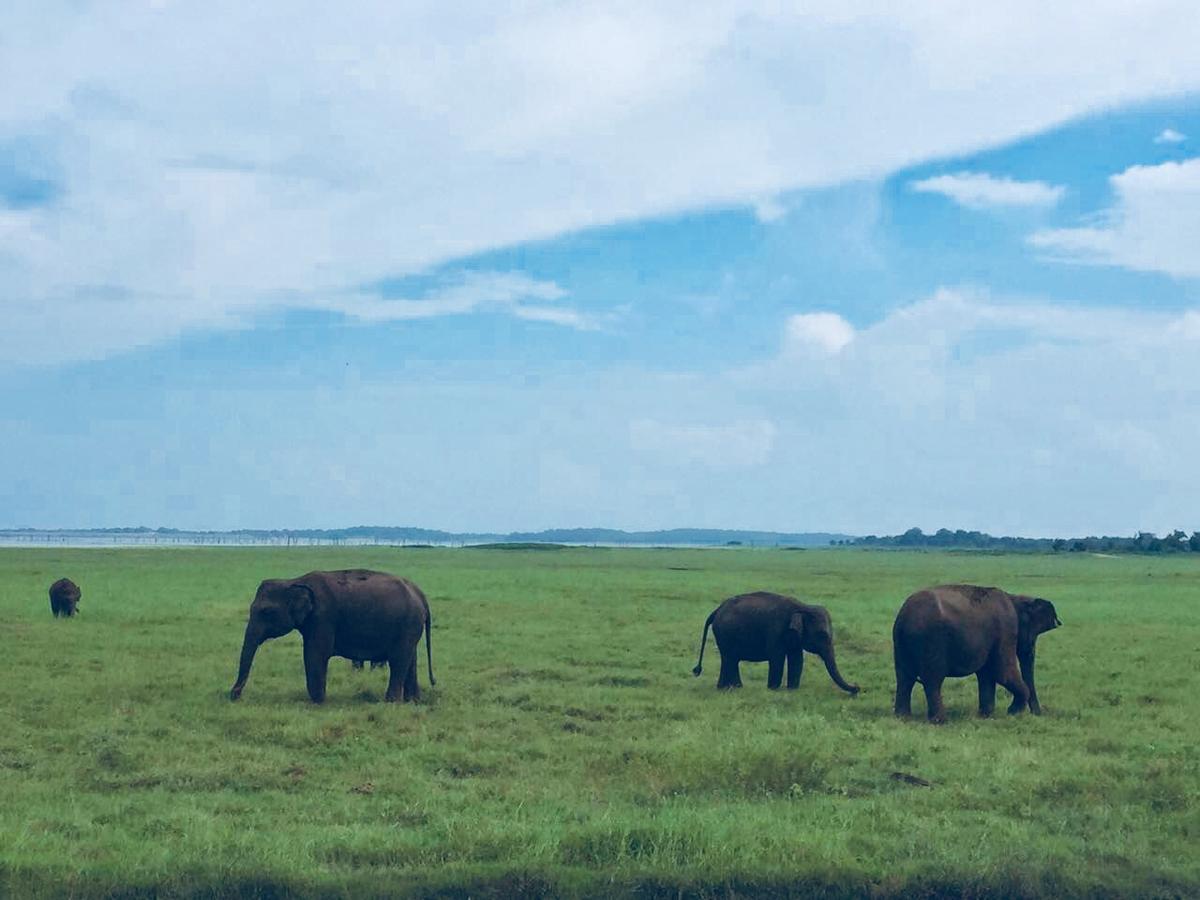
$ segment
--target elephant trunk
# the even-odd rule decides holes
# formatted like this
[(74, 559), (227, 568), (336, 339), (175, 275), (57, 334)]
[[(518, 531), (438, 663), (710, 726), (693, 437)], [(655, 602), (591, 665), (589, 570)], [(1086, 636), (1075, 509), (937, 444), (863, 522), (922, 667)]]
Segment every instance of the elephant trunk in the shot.
[(256, 651), (262, 642), (262, 638), (258, 631), (248, 624), (246, 630), (241, 654), (237, 679), (230, 691), (230, 699), (235, 700), (239, 699), (249, 675)]
[(835, 684), (843, 690), (853, 695), (859, 693), (860, 689), (857, 685), (851, 684), (845, 681), (838, 670), (834, 653), (831, 645), (825, 651), (820, 654), (829, 675)]

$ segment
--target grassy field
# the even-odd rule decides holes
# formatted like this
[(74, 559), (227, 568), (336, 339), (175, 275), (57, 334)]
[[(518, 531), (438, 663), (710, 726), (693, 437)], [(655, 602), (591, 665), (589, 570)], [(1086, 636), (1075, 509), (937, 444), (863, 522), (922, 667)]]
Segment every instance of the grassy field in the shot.
[[(816, 551), (302, 549), (0, 550), (0, 629), (4, 636), (0, 705), (0, 892), (16, 896), (514, 896), (526, 894), (664, 896), (1200, 896), (1200, 567), (1194, 559)], [(348, 566), (375, 567), (412, 577), (431, 597), (436, 686), (418, 706), (383, 704), (386, 671), (353, 672), (347, 661), (333, 661), (325, 706), (306, 702), (298, 635), (263, 646), (241, 703), (228, 702), (247, 608), (259, 579)], [(915, 588), (952, 579), (990, 583), (1052, 599), (1065, 625), (1039, 642), (1039, 689), (1046, 715), (977, 720), (974, 679), (947, 682), (948, 723), (940, 728), (892, 718), (891, 622), (902, 599)], [(767, 692), (765, 664), (743, 665), (744, 690), (718, 694), (715, 646), (700, 679), (691, 677), (703, 620), (723, 597), (750, 589), (778, 590), (827, 605), (833, 616), (841, 670), (865, 690), (854, 699), (837, 690), (811, 657), (799, 692)], [(84, 589), (77, 620), (52, 620), (45, 588), (64, 574)]]

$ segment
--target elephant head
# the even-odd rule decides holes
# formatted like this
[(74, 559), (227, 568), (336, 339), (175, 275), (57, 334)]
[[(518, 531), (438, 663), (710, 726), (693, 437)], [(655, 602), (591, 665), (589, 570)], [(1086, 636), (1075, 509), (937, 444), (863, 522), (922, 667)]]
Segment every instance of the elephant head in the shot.
[(66, 617), (72, 617), (77, 614), (80, 597), (80, 591), (72, 585), (68, 588), (63, 590), (59, 595), (61, 614)]
[(834, 651), (831, 619), (826, 609), (819, 606), (809, 606), (796, 611), (791, 617), (789, 625), (789, 642), (792, 647), (797, 647), (814, 654), (821, 658), (833, 682), (840, 688), (853, 695), (858, 693), (861, 688), (845, 681), (838, 670)]
[(315, 602), (315, 597), (310, 587), (301, 581), (283, 580), (268, 580), (262, 582), (251, 605), (243, 643), (237, 680), (230, 692), (230, 699), (235, 700), (239, 698), (247, 680), (257, 648), (267, 640), (280, 637), (302, 627), (312, 612)]
[(1051, 602), (1042, 598), (1015, 596), (1013, 600), (1018, 616), (1018, 646), (1031, 646), (1039, 635), (1062, 625), (1054, 606)]

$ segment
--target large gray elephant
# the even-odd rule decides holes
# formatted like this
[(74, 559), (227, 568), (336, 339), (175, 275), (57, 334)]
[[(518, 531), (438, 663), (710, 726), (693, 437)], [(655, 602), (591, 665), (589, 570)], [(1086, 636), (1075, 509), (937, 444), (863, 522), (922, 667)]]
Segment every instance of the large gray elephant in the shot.
[(859, 686), (845, 682), (838, 670), (833, 647), (832, 623), (825, 607), (804, 604), (791, 597), (765, 592), (755, 592), (727, 598), (708, 618), (703, 629), (699, 660), (692, 674), (700, 676), (708, 630), (711, 625), (721, 656), (721, 666), (717, 687), (721, 689), (741, 688), (739, 665), (741, 661), (769, 661), (768, 687), (773, 690), (781, 687), (785, 662), (787, 666), (787, 689), (796, 689), (799, 685), (803, 668), (803, 652), (807, 651), (820, 656), (834, 684), (853, 695), (859, 693)]
[(927, 700), (927, 715), (930, 722), (941, 723), (945, 717), (941, 689), (944, 678), (977, 675), (980, 716), (990, 716), (994, 709), (996, 684), (1001, 684), (1014, 695), (1008, 713), (1017, 714), (1027, 707), (1035, 714), (1042, 712), (1033, 679), (1037, 636), (1062, 624), (1051, 601), (1040, 598), (1011, 594), (994, 587), (953, 584), (928, 588), (910, 595), (901, 607), (892, 629), (896, 682), (895, 713), (899, 716), (911, 716), (911, 694), (916, 681), (921, 681)]
[(312, 572), (295, 579), (262, 581), (252, 603), (246, 627), (237, 680), (229, 693), (232, 701), (241, 697), (257, 648), (267, 640), (298, 630), (303, 638), (303, 655), (308, 693), (313, 702), (320, 703), (325, 697), (328, 660), (334, 655), (354, 660), (386, 661), (390, 667), (386, 701), (415, 700), (419, 697), (416, 647), (424, 631), (430, 683), (436, 684), (432, 670), (431, 641), (431, 618), (426, 597), (414, 583), (387, 573), (365, 570)]
[(49, 587), (49, 600), (54, 617), (71, 617), (75, 615), (81, 596), (80, 588), (74, 582), (67, 578), (60, 578)]

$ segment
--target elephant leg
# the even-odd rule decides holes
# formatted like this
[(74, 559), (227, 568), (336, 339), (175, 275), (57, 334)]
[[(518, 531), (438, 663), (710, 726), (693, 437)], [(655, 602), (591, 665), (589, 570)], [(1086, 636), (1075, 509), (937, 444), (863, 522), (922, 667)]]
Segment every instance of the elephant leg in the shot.
[(990, 673), (981, 670), (977, 675), (979, 702), (979, 715), (983, 717), (991, 717), (994, 711), (995, 702), (996, 682)]
[(420, 698), (420, 690), (417, 678), (417, 659), (415, 651), (404, 681), (404, 701), (414, 701)]
[(400, 670), (394, 666), (390, 670), (389, 677), (389, 681), (385, 696), (386, 702), (395, 702), (403, 700), (403, 677), (398, 674)]
[(787, 678), (786, 685), (787, 689), (791, 690), (798, 689), (803, 671), (804, 657), (802, 650), (795, 650), (787, 654)]
[(315, 641), (305, 641), (304, 648), (304, 661), (307, 691), (313, 703), (321, 703), (325, 700), (328, 659), (330, 655)]
[(897, 661), (895, 665), (896, 685), (896, 691), (894, 705), (894, 714), (899, 717), (911, 717), (911, 697), (916, 681), (916, 677), (914, 673)]
[(945, 720), (945, 712), (942, 697), (942, 676), (932, 677), (923, 677), (923, 686), (927, 703), (927, 717), (930, 722), (936, 724), (943, 724)]
[(389, 683), (384, 699), (389, 702), (395, 702), (407, 699), (404, 694), (404, 683), (410, 668), (415, 661), (415, 648), (408, 648), (402, 647), (395, 650), (389, 660)]
[(1030, 712), (1036, 715), (1041, 715), (1041, 709), (1037, 694), (1034, 678), (1034, 659), (1031, 654), (1027, 660), (1020, 660), (1020, 674), (1028, 690), (1028, 704)]
[(721, 659), (721, 667), (717, 685), (718, 689), (732, 689), (742, 687), (739, 668), (739, 660), (734, 657), (727, 657), (723, 655)]
[(1008, 708), (1007, 712), (1011, 715), (1015, 715), (1024, 711), (1028, 705), (1028, 690), (1019, 677), (1007, 682), (1004, 682), (1004, 686), (1012, 693), (1013, 699)]
[(771, 658), (769, 661), (768, 678), (768, 688), (771, 690), (778, 690), (782, 684), (784, 664), (784, 656), (780, 655)]
[(1011, 716), (1024, 711), (1028, 704), (1029, 690), (1022, 678), (1015, 659), (1014, 658), (1005, 661), (999, 681), (1014, 697), (1007, 711)]

